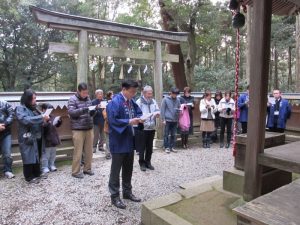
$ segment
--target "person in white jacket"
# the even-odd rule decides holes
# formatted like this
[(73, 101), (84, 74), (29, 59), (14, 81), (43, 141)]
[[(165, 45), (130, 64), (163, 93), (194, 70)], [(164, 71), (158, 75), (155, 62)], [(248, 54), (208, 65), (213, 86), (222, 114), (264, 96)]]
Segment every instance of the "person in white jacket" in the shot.
[(215, 117), (215, 113), (217, 110), (216, 104), (214, 99), (212, 98), (211, 93), (210, 91), (205, 91), (204, 98), (200, 101), (200, 105), (199, 107), (201, 115), (201, 120), (200, 131), (202, 131), (202, 136), (203, 148), (210, 148), (211, 134), (215, 129), (214, 121)]
[(218, 106), (218, 110), (220, 113), (220, 124), (221, 128), (220, 135), (220, 148), (223, 148), (224, 146), (224, 138), (225, 128), (226, 126), (227, 134), (227, 142), (225, 147), (228, 148), (230, 147), (231, 138), (232, 130), (232, 123), (234, 115), (235, 109), (235, 101), (232, 99), (230, 90), (229, 92), (228, 90), (225, 94), (224, 98), (222, 98)]

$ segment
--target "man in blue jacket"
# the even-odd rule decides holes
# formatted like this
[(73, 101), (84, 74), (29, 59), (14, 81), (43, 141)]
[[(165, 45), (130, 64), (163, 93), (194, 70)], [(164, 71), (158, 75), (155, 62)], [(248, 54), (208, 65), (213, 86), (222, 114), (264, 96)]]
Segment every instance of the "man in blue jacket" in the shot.
[(240, 122), (242, 126), (242, 132), (243, 134), (247, 133), (247, 127), (248, 117), (249, 99), (249, 84), (247, 87), (247, 93), (241, 95), (238, 100), (238, 107), (240, 111), (239, 123)]
[(131, 80), (122, 82), (122, 89), (121, 93), (117, 94), (107, 106), (107, 112), (109, 127), (109, 145), (112, 157), (111, 169), (109, 183), (109, 190), (111, 194), (111, 198), (112, 204), (118, 208), (125, 209), (126, 205), (122, 201), (119, 194), (120, 184), (120, 171), (122, 168), (122, 180), (123, 198), (136, 202), (140, 202), (141, 200), (133, 195), (131, 181), (133, 169), (134, 157), (134, 127), (136, 127), (142, 122), (140, 118), (142, 116), (142, 112), (133, 99), (137, 91), (138, 83), (134, 81)]
[(281, 95), (281, 91), (279, 90), (275, 90), (274, 89), (273, 94), (275, 101), (271, 102), (270, 100), (268, 103), (268, 115), (267, 126), (271, 132), (276, 132), (283, 133), (285, 129), (287, 119), (289, 119), (291, 114), (291, 108), (289, 104), (288, 100), (282, 98)]

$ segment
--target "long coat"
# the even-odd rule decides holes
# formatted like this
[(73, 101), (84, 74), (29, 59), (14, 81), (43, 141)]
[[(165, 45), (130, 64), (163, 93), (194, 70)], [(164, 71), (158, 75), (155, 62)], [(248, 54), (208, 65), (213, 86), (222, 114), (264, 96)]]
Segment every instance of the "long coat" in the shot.
[[(280, 128), (285, 129), (287, 119), (289, 119), (291, 114), (291, 108), (287, 99), (281, 99), (279, 109), (279, 114), (277, 124), (277, 128)], [(268, 115), (267, 126), (268, 128), (272, 128), (274, 127), (275, 119), (274, 113), (275, 111), (275, 104), (273, 104), (269, 107), (268, 108)]]
[[(41, 151), (44, 151), (44, 142), (42, 137), (43, 137), (42, 133), (43, 119), (42, 115), (35, 115), (32, 110), (29, 109), (23, 105), (16, 107), (16, 115), (18, 122), (18, 138), (19, 146), (23, 162), (23, 164), (34, 164), (40, 161), (39, 156), (38, 142), (37, 140), (38, 138), (42, 138), (42, 147)], [(25, 132), (26, 133), (31, 133), (32, 141), (32, 143), (28, 143), (24, 137)]]
[(248, 107), (246, 103), (248, 100), (249, 102), (249, 96), (248, 94), (244, 94), (240, 96), (238, 100), (238, 107), (240, 111), (239, 123), (240, 122), (248, 122)]
[(128, 105), (125, 100), (122, 94), (117, 94), (113, 99), (113, 100), (109, 102), (106, 109), (108, 117), (109, 129), (109, 144), (110, 150), (112, 154), (117, 153), (128, 153), (133, 152), (134, 148), (133, 127), (129, 123), (130, 117), (129, 110), (131, 110), (132, 118), (142, 117), (142, 112), (134, 100), (130, 100)]

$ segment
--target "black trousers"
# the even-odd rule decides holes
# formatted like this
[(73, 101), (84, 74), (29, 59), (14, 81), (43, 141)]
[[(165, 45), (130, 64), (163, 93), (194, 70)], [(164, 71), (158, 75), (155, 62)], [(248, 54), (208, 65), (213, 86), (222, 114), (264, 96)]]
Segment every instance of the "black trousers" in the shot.
[(280, 133), (284, 133), (284, 129), (282, 128), (272, 127), (274, 128), (269, 128), (269, 131), (272, 132)]
[(211, 139), (211, 136), (212, 132), (207, 132), (203, 131), (202, 134), (202, 139), (203, 143), (208, 142), (206, 143), (210, 143)]
[(151, 162), (152, 155), (153, 151), (153, 142), (155, 134), (155, 130), (135, 130), (135, 143), (136, 151), (139, 152), (139, 163), (140, 165), (147, 164), (149, 165)]
[(40, 164), (38, 163), (34, 164), (23, 164), (23, 173), (26, 181), (30, 181), (35, 178), (39, 177), (41, 174), (40, 168)]
[(119, 196), (120, 188), (120, 172), (122, 168), (122, 183), (123, 195), (126, 194), (131, 194), (132, 192), (132, 187), (131, 182), (133, 169), (134, 157), (134, 152), (130, 152), (132, 153), (112, 153), (112, 159), (110, 175), (109, 182), (109, 190), (111, 194), (111, 197), (115, 197)]
[(247, 132), (247, 122), (241, 122), (242, 128), (242, 134), (246, 134)]
[(220, 143), (224, 143), (224, 138), (225, 128), (226, 126), (227, 134), (227, 142), (229, 145), (231, 141), (232, 129), (232, 123), (233, 119), (231, 118), (225, 118), (221, 117), (220, 120), (221, 131), (220, 132)]

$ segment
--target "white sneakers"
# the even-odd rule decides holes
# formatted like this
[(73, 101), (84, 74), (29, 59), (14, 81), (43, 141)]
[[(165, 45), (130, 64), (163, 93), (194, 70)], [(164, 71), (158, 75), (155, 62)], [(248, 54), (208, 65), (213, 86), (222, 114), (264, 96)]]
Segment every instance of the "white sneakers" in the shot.
[(169, 154), (170, 152), (177, 153), (178, 151), (173, 148), (169, 149), (171, 148), (167, 148), (166, 147), (165, 152)]
[(11, 172), (8, 171), (4, 173), (5, 177), (9, 179), (11, 179), (15, 177), (15, 175)]
[(170, 153), (170, 149), (168, 147), (167, 149), (166, 147), (165, 152), (169, 154)]
[(55, 166), (51, 166), (50, 169), (51, 172), (53, 172), (57, 171), (57, 168)]

